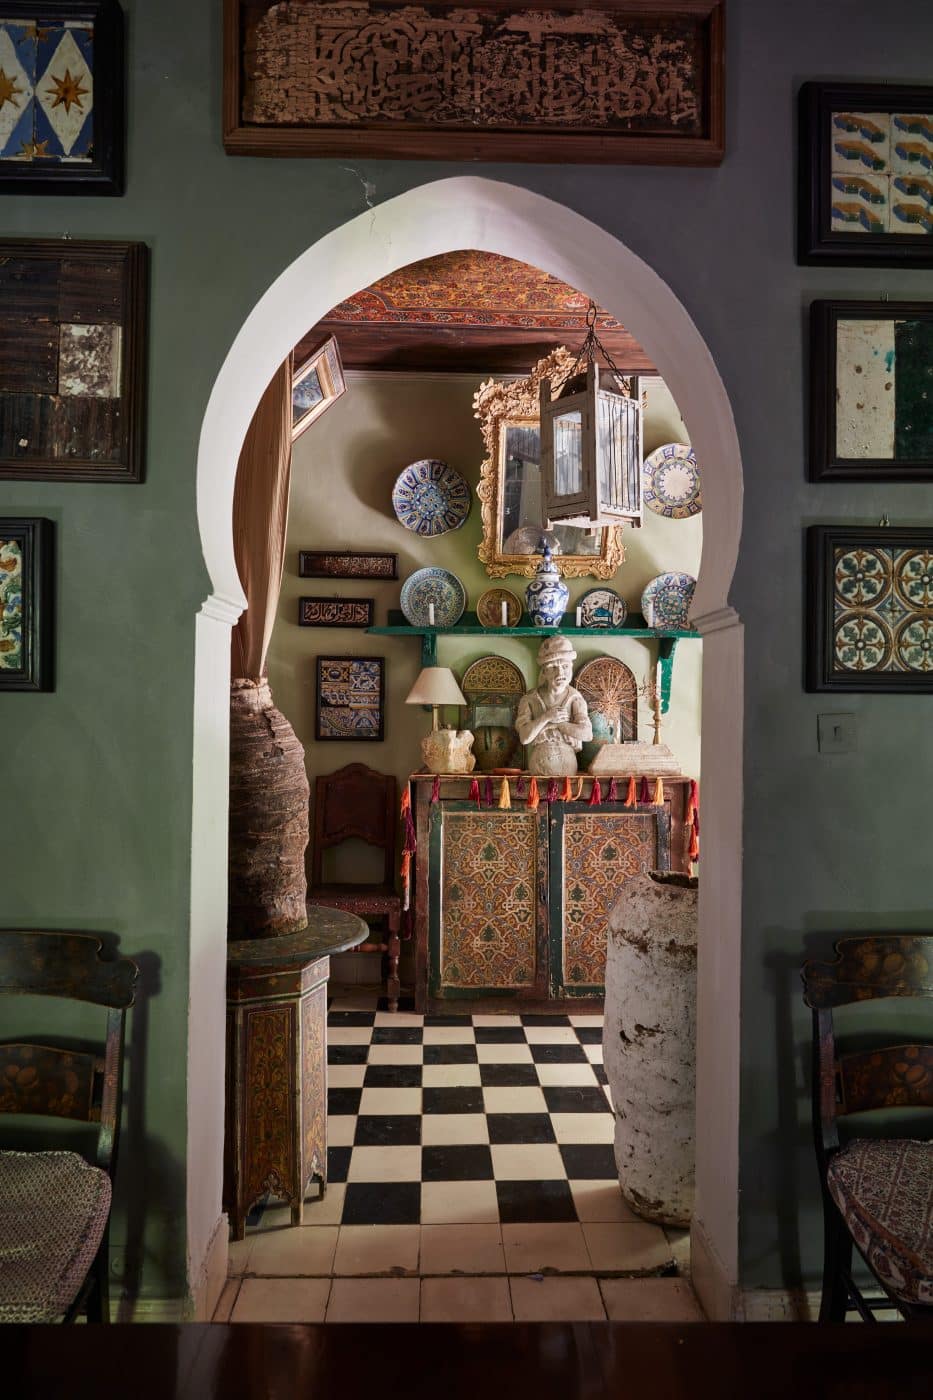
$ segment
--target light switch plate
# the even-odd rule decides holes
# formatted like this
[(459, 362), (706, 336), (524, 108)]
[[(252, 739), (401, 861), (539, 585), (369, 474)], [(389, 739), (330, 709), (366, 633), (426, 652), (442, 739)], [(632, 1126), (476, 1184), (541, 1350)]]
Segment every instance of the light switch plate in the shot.
[(856, 716), (851, 713), (818, 714), (818, 748), (820, 753), (833, 754), (841, 754), (855, 751), (857, 747)]

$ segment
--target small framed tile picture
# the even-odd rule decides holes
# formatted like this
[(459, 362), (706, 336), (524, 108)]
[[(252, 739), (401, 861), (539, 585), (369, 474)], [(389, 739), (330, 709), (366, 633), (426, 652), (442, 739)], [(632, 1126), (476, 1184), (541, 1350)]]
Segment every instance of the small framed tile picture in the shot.
[(41, 517), (17, 518), (0, 518), (0, 690), (53, 691), (53, 521)]
[(292, 384), (292, 442), (296, 441), (312, 423), (316, 421), (346, 390), (346, 384), (336, 339), (332, 335), (294, 370)]
[(815, 301), (810, 308), (810, 435), (809, 474), (812, 481), (921, 481), (933, 479), (933, 302)]
[(383, 657), (343, 656), (319, 656), (315, 658), (316, 676), (315, 738), (319, 741), (383, 741), (384, 735), (385, 664)]

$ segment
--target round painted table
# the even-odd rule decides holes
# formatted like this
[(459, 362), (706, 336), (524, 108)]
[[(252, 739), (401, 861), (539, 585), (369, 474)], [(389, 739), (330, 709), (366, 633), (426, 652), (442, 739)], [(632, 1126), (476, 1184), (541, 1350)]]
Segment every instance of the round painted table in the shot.
[(350, 949), (366, 939), (370, 930), (361, 918), (340, 910), (309, 904), (307, 928), (285, 937), (231, 941), (227, 956), (227, 1035), (224, 1206), (230, 1217), (234, 1240), (244, 1238), (247, 1212), (268, 1194), (290, 1204), (293, 1224), (302, 1224), (305, 1191), (317, 1179), (323, 1197), (327, 1179), (327, 1082), (326, 1061), (327, 984), (330, 955)]

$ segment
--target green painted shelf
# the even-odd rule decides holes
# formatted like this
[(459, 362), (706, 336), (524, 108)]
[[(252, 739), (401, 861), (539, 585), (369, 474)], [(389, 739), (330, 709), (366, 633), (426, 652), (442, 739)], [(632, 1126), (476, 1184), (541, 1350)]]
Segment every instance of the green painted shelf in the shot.
[(387, 625), (367, 627), (366, 632), (374, 635), (420, 637), (422, 650), (422, 667), (437, 665), (437, 638), (441, 636), (487, 636), (491, 639), (499, 637), (544, 637), (559, 632), (569, 637), (629, 637), (644, 641), (657, 640), (661, 674), (662, 712), (667, 712), (670, 701), (673, 660), (676, 643), (682, 639), (698, 639), (699, 634), (691, 629), (678, 630), (647, 627), (641, 614), (630, 614), (628, 619), (633, 625), (620, 628), (596, 628), (576, 627), (575, 612), (565, 613), (563, 623), (557, 628), (528, 626), (502, 627), (485, 627), (478, 622), (475, 612), (466, 612), (453, 627), (421, 627), (410, 625), (400, 610), (389, 610)]

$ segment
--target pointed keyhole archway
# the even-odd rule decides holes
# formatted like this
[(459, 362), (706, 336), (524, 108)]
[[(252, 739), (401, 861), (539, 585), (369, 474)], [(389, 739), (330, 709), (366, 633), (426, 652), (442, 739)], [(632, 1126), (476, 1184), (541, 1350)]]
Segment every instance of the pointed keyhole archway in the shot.
[(689, 426), (690, 440), (704, 469), (704, 529), (702, 559), (691, 618), (703, 638), (702, 758), (704, 815), (698, 969), (697, 1122), (697, 1195), (692, 1237), (694, 1281), (710, 1317), (730, 1315), (738, 1268), (738, 1168), (743, 670), (741, 621), (727, 603), (741, 529), (742, 473), (739, 448), (728, 396), (705, 342), (679, 299), (651, 267), (609, 233), (564, 206), (513, 185), (465, 175), (418, 187), (367, 211), (313, 244), (284, 270), (256, 304), (233, 343), (215, 383), (203, 420), (197, 464), (197, 509), (203, 552), (213, 587), (196, 620), (188, 1077), (187, 1207), (189, 1285), (196, 1297), (225, 1272), (225, 1235), (220, 1211), (223, 1120), (228, 679), (230, 630), (245, 602), (234, 564), (231, 520), (236, 463), (253, 411), (275, 370), (309, 328), (337, 303), (408, 263), (459, 249), (472, 248), (528, 262), (585, 291), (623, 323), (653, 360)]

